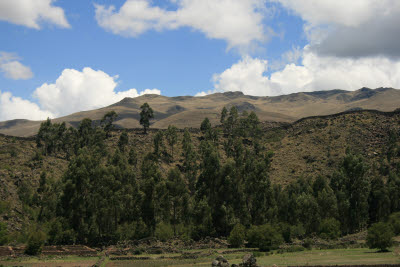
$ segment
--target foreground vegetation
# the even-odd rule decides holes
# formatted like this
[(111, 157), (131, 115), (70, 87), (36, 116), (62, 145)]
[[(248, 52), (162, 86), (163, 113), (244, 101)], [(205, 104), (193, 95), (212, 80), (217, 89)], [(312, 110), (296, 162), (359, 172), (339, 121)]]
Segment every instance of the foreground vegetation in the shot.
[[(164, 131), (156, 131), (152, 136), (152, 146), (138, 150), (139, 142), (131, 138), (146, 138), (147, 134), (134, 137), (125, 131), (116, 132), (113, 128), (113, 121), (117, 115), (112, 112), (105, 115), (102, 121), (94, 122), (88, 119), (83, 120), (77, 129), (66, 128), (65, 124), (52, 124), (50, 120), (42, 124), (36, 140), (37, 149), (30, 166), (33, 170), (49, 157), (55, 157), (68, 163), (60, 179), (55, 179), (50, 172), (42, 172), (36, 186), (25, 180), (18, 185), (18, 196), (23, 204), (24, 213), (29, 215), (29, 220), (17, 237), (6, 232), (8, 227), (0, 227), (3, 243), (19, 241), (28, 243), (31, 254), (39, 253), (42, 244), (85, 244), (96, 246), (114, 244), (120, 241), (138, 239), (153, 236), (163, 240), (176, 236), (182, 239), (199, 240), (208, 236), (227, 237), (232, 245), (240, 247), (248, 240), (247, 246), (260, 248), (265, 251), (275, 249), (284, 242), (316, 236), (326, 239), (335, 239), (343, 235), (359, 232), (380, 221), (384, 222), (384, 228), (389, 237), (386, 247), (390, 246), (393, 234), (399, 231), (400, 194), (398, 128), (387, 129), (387, 143), (379, 145), (382, 150), (382, 160), (378, 166), (369, 166), (367, 159), (354, 151), (356, 147), (349, 147), (331, 175), (319, 175), (312, 177), (302, 177), (284, 186), (271, 181), (271, 162), (280, 158), (267, 148), (266, 140), (279, 138), (279, 134), (273, 136), (262, 131), (255, 112), (240, 114), (234, 106), (229, 112), (225, 109), (221, 114), (221, 126), (212, 128), (208, 119), (204, 120), (200, 127), (201, 132), (179, 131), (173, 125)], [(315, 159), (306, 157), (307, 164), (312, 165)], [(328, 126), (322, 123), (315, 127), (323, 128)], [(331, 138), (336, 139), (333, 132)]]

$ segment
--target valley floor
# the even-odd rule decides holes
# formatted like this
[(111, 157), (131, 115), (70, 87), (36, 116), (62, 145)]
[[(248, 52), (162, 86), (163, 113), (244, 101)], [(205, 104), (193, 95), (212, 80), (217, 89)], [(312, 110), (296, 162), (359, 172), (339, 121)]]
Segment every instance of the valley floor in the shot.
[[(231, 250), (198, 250), (188, 251), (184, 253), (200, 253), (200, 257), (193, 259), (183, 259), (181, 254), (166, 254), (150, 255), (124, 256), (120, 257), (112, 256), (108, 257), (99, 254), (97, 257), (87, 257), (67, 256), (59, 257), (55, 256), (37, 257), (31, 257), (0, 259), (0, 266), (77, 266), (106, 266), (206, 266), (210, 266), (212, 262), (219, 254), (223, 254), (230, 264), (240, 264), (244, 255), (248, 253), (242, 250)], [(373, 265), (394, 264), (400, 267), (400, 247), (392, 247), (389, 252), (379, 253), (373, 250), (362, 248), (321, 250), (316, 249), (298, 252), (285, 253), (279, 254), (275, 252), (268, 255), (264, 254), (257, 257), (257, 264), (261, 266), (313, 266), (318, 265), (322, 266), (335, 265)]]

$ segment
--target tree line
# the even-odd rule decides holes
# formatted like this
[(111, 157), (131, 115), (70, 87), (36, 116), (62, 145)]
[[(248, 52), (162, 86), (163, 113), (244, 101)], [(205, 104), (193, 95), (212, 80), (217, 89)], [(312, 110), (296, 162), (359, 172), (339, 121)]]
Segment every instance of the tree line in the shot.
[[(286, 186), (271, 183), (270, 168), (274, 154), (263, 147), (263, 133), (256, 113), (239, 112), (235, 106), (222, 109), (219, 127), (212, 127), (208, 117), (200, 124), (200, 143), (197, 148), (188, 128), (181, 132), (173, 125), (154, 134), (152, 149), (140, 154), (135, 146), (130, 145), (133, 141), (126, 131), (122, 131), (115, 147), (106, 147), (106, 141), (115, 133), (113, 123), (117, 117), (116, 112), (108, 112), (98, 124), (88, 119), (83, 119), (77, 129), (46, 120), (41, 126), (37, 136), (37, 146), (44, 155), (56, 154), (68, 158), (68, 168), (61, 180), (55, 180), (50, 174), (42, 172), (39, 187), (33, 191), (20, 189), (19, 195), (22, 201), (34, 211), (33, 219), (44, 234), (46, 244), (87, 244), (96, 246), (110, 244), (123, 240), (131, 240), (154, 236), (162, 240), (174, 237), (197, 240), (207, 237), (228, 237), (232, 244), (246, 231), (250, 246), (271, 248), (285, 241), (289, 242), (295, 238), (302, 239), (314, 235), (330, 239), (364, 230), (374, 223), (391, 220), (394, 232), (400, 233), (400, 217), (396, 212), (400, 212), (400, 167), (395, 172), (380, 168), (378, 173), (371, 172), (364, 158), (348, 149), (339, 167), (331, 177), (300, 178)], [(144, 134), (146, 134), (153, 113), (149, 105), (142, 105)], [(387, 154), (391, 162), (395, 156), (397, 137), (392, 135)], [(261, 238), (268, 237), (268, 242)]]

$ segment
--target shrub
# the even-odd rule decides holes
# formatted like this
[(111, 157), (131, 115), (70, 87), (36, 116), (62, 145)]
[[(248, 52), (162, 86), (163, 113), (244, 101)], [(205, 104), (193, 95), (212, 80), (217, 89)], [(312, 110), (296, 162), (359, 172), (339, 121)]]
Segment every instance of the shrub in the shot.
[(321, 223), (319, 229), (319, 234), (321, 238), (326, 239), (335, 239), (339, 237), (341, 232), (340, 231), (340, 222), (333, 218), (327, 218), (329, 219), (324, 219)]
[(4, 223), (0, 222), (0, 246), (4, 245), (8, 243), (8, 238), (7, 225)]
[(264, 224), (266, 225), (256, 226), (252, 226), (249, 230), (248, 234), (248, 238), (249, 246), (252, 247), (258, 248), (262, 251), (269, 251), (273, 249), (278, 249), (279, 245), (283, 243), (283, 239), (278, 229), (268, 224)]
[(163, 222), (161, 222), (156, 226), (155, 233), (155, 237), (160, 240), (162, 241), (166, 241), (174, 236), (173, 229), (170, 224), (167, 224)]
[(312, 248), (313, 240), (311, 238), (307, 238), (303, 240), (303, 247), (307, 249), (311, 249)]
[(259, 251), (255, 251), (252, 253), (254, 257), (257, 257), (255, 258), (265, 256), (265, 253)]
[(245, 236), (245, 228), (244, 226), (240, 224), (236, 224), (230, 233), (229, 238), (228, 236), (228, 241), (231, 246), (237, 248), (242, 246), (244, 242)]
[(304, 227), (301, 223), (293, 226), (291, 226), (290, 230), (291, 234), (291, 238), (302, 238), (305, 234), (305, 229)]
[(391, 214), (388, 221), (392, 228), (395, 235), (400, 235), (400, 212), (396, 212), (396, 213)]
[(25, 250), (25, 253), (29, 255), (37, 255), (41, 253), (44, 243), (46, 239), (45, 233), (41, 232), (43, 231), (37, 230), (39, 231), (33, 231), (29, 236), (27, 246)]
[(376, 248), (380, 250), (380, 251), (384, 251), (388, 249), (393, 243), (393, 237), (394, 235), (392, 229), (390, 225), (382, 222), (380, 222), (373, 225), (368, 229), (367, 240), (367, 244), (369, 248)]

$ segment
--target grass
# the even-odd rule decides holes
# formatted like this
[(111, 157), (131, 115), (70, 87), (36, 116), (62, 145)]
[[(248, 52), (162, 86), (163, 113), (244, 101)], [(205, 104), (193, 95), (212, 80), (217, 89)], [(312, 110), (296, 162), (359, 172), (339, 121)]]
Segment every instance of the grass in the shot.
[[(385, 253), (378, 253), (374, 250), (364, 248), (350, 249), (314, 250), (286, 253), (280, 254), (276, 253), (266, 256), (257, 257), (257, 263), (261, 266), (293, 266), (306, 265), (310, 266), (315, 265), (341, 265), (396, 264), (400, 264), (400, 247), (390, 249), (392, 251)], [(159, 258), (166, 257), (177, 256), (174, 254), (169, 254), (151, 255), (151, 259), (147, 260), (111, 260), (107, 258), (102, 262), (101, 266), (106, 266), (110, 267), (117, 266), (176, 266), (184, 267), (189, 266), (210, 266), (211, 262), (218, 256), (218, 251), (213, 254), (195, 259), (177, 259)], [(0, 265), (9, 266), (75, 266), (78, 264), (81, 266), (88, 266), (97, 262), (101, 258), (97, 257), (79, 257), (75, 256), (57, 257), (52, 257), (32, 257), (0, 261)], [(242, 252), (236, 252), (238, 253), (224, 254), (224, 257), (228, 260), (230, 264), (236, 264), (241, 263), (243, 256), (248, 253)]]
[(262, 266), (273, 266), (271, 265), (283, 266), (314, 265), (346, 265), (379, 264), (391, 264), (400, 263), (400, 248), (393, 248), (390, 252), (384, 253), (377, 253), (376, 250), (372, 250), (364, 248), (360, 248), (358, 249), (343, 249), (321, 250), (313, 250), (280, 254), (275, 254), (268, 256), (257, 258), (258, 264)]

